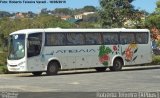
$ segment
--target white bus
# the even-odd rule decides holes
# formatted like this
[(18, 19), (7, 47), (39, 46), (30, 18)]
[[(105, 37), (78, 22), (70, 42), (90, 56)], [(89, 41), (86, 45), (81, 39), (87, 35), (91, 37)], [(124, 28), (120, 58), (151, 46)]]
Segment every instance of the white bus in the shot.
[(152, 61), (152, 54), (150, 32), (146, 29), (68, 29), (52, 28), (47, 29), (26, 29), (17, 31), (10, 34), (9, 43), (9, 52), (7, 62), (7, 66), (9, 71), (16, 72), (30, 72), (34, 75), (40, 75), (45, 72), (49, 75), (55, 75), (60, 70), (73, 69), (90, 68), (94, 68), (98, 71), (105, 71), (107, 67), (112, 71), (117, 71), (121, 70), (123, 66), (129, 65), (133, 65), (149, 63)]

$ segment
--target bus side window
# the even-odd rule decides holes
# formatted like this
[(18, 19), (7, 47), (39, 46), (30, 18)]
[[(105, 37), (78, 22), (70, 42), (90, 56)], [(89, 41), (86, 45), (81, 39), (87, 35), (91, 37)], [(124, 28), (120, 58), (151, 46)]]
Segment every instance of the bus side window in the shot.
[(123, 32), (121, 33), (120, 34), (120, 43), (124, 45), (125, 44), (130, 44), (134, 42), (135, 42), (135, 38), (134, 33), (128, 32)]
[(137, 33), (136, 36), (136, 43), (141, 44), (147, 44), (148, 42), (148, 33), (146, 32), (140, 32), (142, 33)]
[(61, 46), (65, 45), (65, 40), (66, 42), (65, 38), (65, 35), (64, 34), (59, 32), (57, 33), (51, 32), (49, 32), (45, 34), (45, 46)]
[(86, 44), (89, 45), (95, 45), (102, 44), (101, 40), (101, 36), (100, 33), (85, 33)]
[(67, 45), (83, 45), (84, 43), (84, 35), (81, 33), (76, 33), (78, 32), (74, 33), (67, 33)]
[(110, 44), (108, 45), (114, 44), (118, 44), (119, 40), (118, 42), (118, 34), (114, 32), (110, 33), (111, 32), (106, 32), (104, 33), (103, 34), (104, 44)]

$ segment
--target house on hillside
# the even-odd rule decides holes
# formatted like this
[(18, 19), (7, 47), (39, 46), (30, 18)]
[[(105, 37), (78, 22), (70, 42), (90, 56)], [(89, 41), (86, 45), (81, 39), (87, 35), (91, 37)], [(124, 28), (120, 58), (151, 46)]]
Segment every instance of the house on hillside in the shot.
[(83, 12), (83, 13), (75, 15), (74, 16), (75, 19), (83, 19), (84, 16), (90, 15), (96, 13), (94, 12)]
[(83, 15), (87, 15), (94, 14), (96, 12), (84, 12)]
[(67, 21), (71, 23), (76, 23), (76, 24), (82, 21), (83, 21), (83, 20), (86, 16), (96, 13), (94, 12), (85, 12), (78, 14), (74, 15), (74, 17), (73, 17), (69, 15), (65, 15), (67, 16), (62, 15), (56, 16), (59, 17), (63, 20)]
[(17, 14), (16, 12), (15, 18), (24, 18), (25, 17), (24, 13), (18, 12)]
[(78, 19), (83, 19), (83, 14), (78, 14), (73, 16), (75, 17), (73, 18)]

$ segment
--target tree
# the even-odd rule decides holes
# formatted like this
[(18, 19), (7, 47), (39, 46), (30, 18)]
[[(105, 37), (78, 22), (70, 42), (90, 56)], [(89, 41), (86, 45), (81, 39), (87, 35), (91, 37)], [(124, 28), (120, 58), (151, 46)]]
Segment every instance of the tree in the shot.
[(8, 12), (4, 11), (0, 11), (0, 18), (7, 17), (11, 16), (12, 15)]
[(0, 47), (2, 47), (8, 37), (8, 35), (12, 32), (22, 29), (38, 28), (53, 28), (57, 27), (66, 28), (71, 28), (75, 27), (75, 25), (67, 22), (68, 21), (61, 20), (60, 18), (52, 16), (53, 15), (41, 14), (40, 15), (32, 18), (25, 18), (11, 19), (7, 17), (3, 17), (5, 18), (0, 19)]
[(43, 8), (42, 10), (41, 8), (41, 14), (48, 14), (48, 12), (47, 8)]
[(84, 8), (82, 10), (85, 12), (94, 12), (98, 10), (93, 6), (84, 6)]
[(145, 21), (145, 23), (146, 27), (150, 29), (152, 33), (152, 37), (153, 39), (157, 39), (157, 37), (160, 32), (160, 0), (158, 0), (156, 4), (157, 6), (155, 10), (155, 12), (154, 12), (147, 17)]
[(95, 24), (87, 22), (81, 22), (78, 24), (78, 28), (95, 28)]
[(56, 8), (53, 12), (55, 13), (53, 14), (60, 15), (72, 15), (72, 10), (68, 8)]
[(150, 14), (146, 19), (146, 26), (149, 28), (154, 28), (152, 27), (159, 29), (160, 29), (160, 0), (158, 0), (156, 4), (157, 6), (154, 13)]
[(34, 18), (32, 17), (38, 16), (36, 14), (31, 11), (27, 11), (29, 12), (27, 14), (29, 18)]
[(137, 12), (131, 4), (134, 0), (100, 0), (100, 2), (101, 8), (99, 12), (101, 17), (102, 27), (111, 28), (115, 27), (114, 28), (124, 27), (124, 22), (126, 22), (128, 20), (132, 20), (138, 17), (137, 16), (135, 13)]
[(157, 5), (155, 13), (160, 14), (160, 0), (158, 0), (156, 3), (156, 7)]

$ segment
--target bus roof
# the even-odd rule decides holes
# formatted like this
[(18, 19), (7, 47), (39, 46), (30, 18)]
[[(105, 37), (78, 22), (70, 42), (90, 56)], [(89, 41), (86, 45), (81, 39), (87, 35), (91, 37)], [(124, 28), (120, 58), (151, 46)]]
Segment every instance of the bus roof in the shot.
[(45, 29), (25, 29), (16, 31), (10, 34), (10, 35), (17, 34), (28, 34), (32, 33), (47, 32), (149, 32), (149, 30), (147, 29), (130, 29), (120, 28), (106, 29), (93, 29), (95, 28), (91, 29), (86, 28), (88, 29), (86, 29), (82, 28), (84, 29), (77, 28), (79, 29), (75, 28), (77, 29), (68, 29), (54, 28), (47, 28)]

